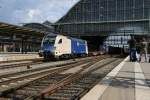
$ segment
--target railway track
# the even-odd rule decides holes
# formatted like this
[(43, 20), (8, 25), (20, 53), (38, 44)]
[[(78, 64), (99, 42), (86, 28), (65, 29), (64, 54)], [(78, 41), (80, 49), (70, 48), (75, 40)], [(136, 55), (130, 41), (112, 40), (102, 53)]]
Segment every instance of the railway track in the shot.
[[(84, 64), (92, 60), (90, 59), (89, 59), (81, 62), (80, 62), (70, 65), (68, 65), (58, 69), (48, 70), (43, 71), (39, 73), (34, 73), (33, 75), (33, 73), (30, 75), (26, 75), (21, 77), (15, 78), (17, 77), (11, 78), (13, 79), (3, 81), (0, 83), (1, 87), (4, 87), (0, 89), (1, 91), (1, 95), (5, 97), (4, 93), (5, 94), (6, 94), (13, 91), (13, 92), (21, 90), (19, 89), (22, 88), (30, 86), (32, 84), (38, 83), (37, 82), (39, 79), (41, 83), (41, 80), (43, 80), (43, 78), (47, 80), (48, 80), (47, 77), (51, 76), (56, 75), (55, 77), (59, 76), (58, 73), (63, 72), (63, 71), (73, 67), (81, 65), (84, 66), (82, 65), (86, 66)], [(17, 84), (17, 83), (21, 83), (22, 82), (25, 84), (21, 84), (19, 87)], [(13, 98), (14, 98), (14, 96), (8, 95), (6, 96)], [(107, 58), (105, 57), (101, 57), (101, 59)], [(99, 61), (100, 57), (99, 59), (95, 57), (95, 59), (98, 59)], [(61, 76), (63, 76), (62, 74)], [(44, 82), (46, 82), (45, 80)], [(19, 93), (21, 93), (20, 91)], [(14, 85), (16, 86), (13, 86)], [(44, 90), (44, 87), (43, 88)]]
[[(49, 86), (51, 87), (43, 91), (40, 95), (42, 99), (51, 100), (77, 100), (85, 94), (102, 78), (109, 72), (118, 64), (123, 60), (113, 59), (106, 63), (103, 63), (101, 66), (93, 68), (87, 71), (84, 71), (84, 68), (82, 71), (78, 71), (78, 72), (73, 74), (71, 78), (70, 76), (70, 81), (68, 78), (68, 84), (65, 84), (65, 82), (66, 80), (58, 82), (59, 83), (55, 85), (57, 86)], [(95, 74), (94, 72), (99, 69), (101, 69), (103, 72), (103, 74)], [(109, 67), (106, 66), (112, 65), (112, 64), (114, 65), (109, 68), (110, 70), (103, 70)], [(62, 85), (62, 86), (60, 85), (61, 83)]]
[(68, 68), (82, 64), (83, 63), (78, 62), (80, 63), (70, 63), (69, 65), (63, 64), (65, 65), (61, 65), (56, 67), (56, 65), (54, 68), (44, 67), (46, 68), (41, 68), (33, 70), (27, 70), (23, 72), (21, 72), (10, 74), (0, 76), (1, 79), (4, 79), (0, 81), (0, 85), (5, 85), (11, 83), (15, 81), (19, 81), (23, 79), (32, 78), (36, 77), (36, 76), (44, 74), (45, 76), (45, 74), (55, 72), (55, 70), (58, 71), (56, 70), (63, 69), (64, 66), (64, 69)]
[(4, 63), (0, 63), (3, 65), (0, 65), (0, 69), (5, 69), (14, 68), (21, 67), (34, 65), (38, 64), (42, 64), (43, 62), (43, 60), (41, 59), (33, 59), (29, 60), (25, 60), (19, 61), (14, 62), (16, 61), (11, 62), (7, 62), (11, 64), (7, 64), (6, 62)]
[[(43, 64), (47, 62), (43, 61), (43, 59), (41, 58), (37, 58), (39, 59), (31, 59), (16, 61), (10, 61), (0, 62), (0, 70), (3, 69), (1, 70), (5, 69), (9, 69), (23, 67), (29, 68), (28, 67), (30, 68), (30, 66), (39, 64)], [(49, 62), (56, 62), (54, 61), (46, 61)], [(74, 60), (78, 59), (77, 57), (76, 59), (72, 59)], [(61, 60), (64, 61), (68, 61), (66, 60)], [(89, 58), (92, 57), (91, 55)]]
[(93, 58), (86, 58), (88, 59), (83, 59), (78, 61), (77, 59), (77, 61), (73, 61), (66, 63), (62, 63), (50, 66), (48, 66), (36, 68), (25, 70), (13, 72), (11, 73), (12, 72), (0, 75), (0, 84), (5, 82), (6, 80), (6, 82), (14, 78), (21, 77), (22, 75), (22, 77), (34, 74), (39, 73), (45, 72), (51, 70), (51, 69), (61, 67), (69, 64), (73, 64), (78, 62), (91, 60)]
[[(123, 60), (114, 60), (112, 61), (107, 65), (108, 64), (104, 64), (105, 67), (102, 66), (100, 67), (101, 72), (99, 73), (95, 73), (96, 70), (100, 68), (96, 68), (95, 68), (86, 73), (79, 73), (81, 74), (79, 78), (78, 76), (78, 79), (73, 79), (76, 81), (70, 81), (70, 83), (66, 85), (61, 88), (55, 89), (56, 90), (52, 90), (48, 89), (50, 90), (46, 92), (44, 92), (40, 95), (42, 95), (42, 99), (47, 100), (78, 100), (83, 96), (94, 86), (108, 73), (117, 65)], [(113, 64), (113, 66), (109, 66), (109, 64)]]
[[(114, 60), (106, 61), (105, 64), (103, 60), (101, 65), (93, 69), (93, 67), (97, 65), (94, 64), (98, 62), (99, 64), (99, 61), (109, 57), (102, 57), (100, 58), (96, 58), (91, 61), (91, 59), (87, 61), (65, 66), (63, 68), (55, 69), (52, 70), (46, 73), (47, 72), (43, 72), (43, 74), (39, 73), (32, 76), (24, 77), (20, 78), (20, 80), (26, 80), (26, 82), (25, 82), (19, 86), (3, 89), (1, 91), (1, 97), (3, 97), (7, 100), (28, 100), (39, 99), (39, 98), (43, 100), (44, 99), (54, 99), (58, 100), (63, 99), (65, 100), (76, 99), (80, 97), (88, 91), (94, 84), (107, 73), (116, 65), (121, 61), (116, 58), (112, 59)], [(109, 71), (108, 69), (105, 73), (105, 74), (91, 74), (95, 71), (109, 64), (113, 65), (111, 64), (115, 63), (115, 64), (113, 67), (112, 65)], [(73, 73), (65, 73), (65, 71), (78, 66), (80, 66), (80, 69)], [(10, 82), (14, 84), (17, 84), (14, 82), (18, 82), (18, 78), (17, 80), (13, 80), (4, 84), (10, 84)], [(92, 68), (89, 67), (93, 66)], [(3, 85), (1, 84), (0, 84), (1, 86)]]

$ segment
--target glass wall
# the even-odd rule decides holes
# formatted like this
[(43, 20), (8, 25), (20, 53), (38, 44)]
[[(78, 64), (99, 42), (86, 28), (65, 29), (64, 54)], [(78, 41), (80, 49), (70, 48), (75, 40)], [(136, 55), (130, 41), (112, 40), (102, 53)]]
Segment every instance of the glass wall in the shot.
[(150, 32), (149, 27), (150, 29), (150, 22), (149, 24), (150, 16), (150, 0), (82, 0), (72, 8), (71, 9), (70, 11), (55, 24), (55, 28), (57, 32), (58, 31), (62, 33), (73, 34), (80, 34), (82, 33), (86, 35), (87, 34), (91, 34), (89, 35), (95, 34), (99, 34), (99, 35), (104, 32), (110, 34), (108, 33), (116, 32), (120, 29), (123, 28), (129, 30), (125, 27), (138, 27), (133, 29), (134, 32), (138, 30), (135, 29), (139, 28), (143, 31), (138, 33), (145, 34), (146, 34)]

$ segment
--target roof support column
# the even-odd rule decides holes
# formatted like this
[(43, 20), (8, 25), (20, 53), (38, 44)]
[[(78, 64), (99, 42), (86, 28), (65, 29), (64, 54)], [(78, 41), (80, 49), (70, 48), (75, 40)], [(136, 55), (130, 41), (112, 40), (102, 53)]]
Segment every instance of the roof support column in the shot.
[(13, 47), (13, 51), (11, 52), (16, 52), (16, 43), (15, 42), (16, 38), (16, 34), (13, 34), (12, 39)]
[(22, 36), (21, 43), (21, 50), (22, 54), (25, 53), (27, 53), (26, 47), (25, 42), (26, 44), (27, 37), (26, 36)]
[(22, 36), (21, 41), (21, 51), (22, 55), (24, 51), (23, 47), (24, 49), (24, 40)]
[(8, 52), (7, 51), (7, 45), (3, 45), (4, 53)]

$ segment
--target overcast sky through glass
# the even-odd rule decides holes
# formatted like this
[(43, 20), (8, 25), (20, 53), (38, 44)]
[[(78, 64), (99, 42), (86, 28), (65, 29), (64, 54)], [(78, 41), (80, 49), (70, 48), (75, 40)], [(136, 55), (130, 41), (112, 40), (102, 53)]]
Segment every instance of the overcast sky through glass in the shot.
[(14, 24), (26, 23), (31, 22), (40, 22), (40, 23), (46, 20), (50, 21), (51, 22), (55, 22), (59, 19), (65, 14), (66, 14), (69, 9), (79, 1), (80, 0), (0, 0), (0, 22), (4, 22)]

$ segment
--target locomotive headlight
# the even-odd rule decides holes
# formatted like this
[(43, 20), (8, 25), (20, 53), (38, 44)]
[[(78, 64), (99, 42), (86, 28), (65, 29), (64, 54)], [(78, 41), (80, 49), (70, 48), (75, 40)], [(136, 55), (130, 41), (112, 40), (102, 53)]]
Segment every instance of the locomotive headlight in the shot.
[(44, 51), (43, 50), (39, 50), (39, 53), (43, 53)]

